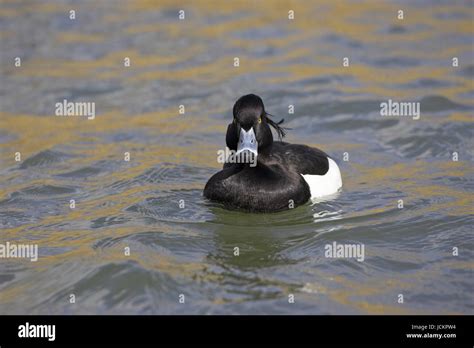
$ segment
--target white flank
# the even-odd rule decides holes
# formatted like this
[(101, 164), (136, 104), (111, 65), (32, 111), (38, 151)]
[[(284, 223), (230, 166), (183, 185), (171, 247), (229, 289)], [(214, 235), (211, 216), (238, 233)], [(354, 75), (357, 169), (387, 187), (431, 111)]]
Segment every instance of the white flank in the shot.
[(317, 198), (329, 195), (336, 193), (342, 186), (342, 180), (339, 168), (335, 162), (330, 158), (328, 158), (329, 166), (328, 172), (324, 175), (313, 175), (307, 174), (305, 175), (301, 174), (307, 183), (310, 189), (311, 194), (311, 198)]

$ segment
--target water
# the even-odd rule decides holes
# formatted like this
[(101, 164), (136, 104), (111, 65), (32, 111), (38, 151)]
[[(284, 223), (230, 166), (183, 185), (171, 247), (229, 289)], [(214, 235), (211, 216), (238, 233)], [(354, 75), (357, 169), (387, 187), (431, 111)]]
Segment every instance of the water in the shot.
[[(0, 313), (32, 314), (263, 314), (444, 314), (473, 312), (473, 106), (473, 6), (469, 1), (396, 3), (291, 2), (296, 20), (287, 20), (288, 6), (283, 2), (200, 2), (177, 7), (173, 1), (147, 2), (75, 2), (3, 1), (0, 6), (1, 69), (0, 168), (0, 218), (2, 243), (36, 243), (39, 247), (39, 261), (3, 259), (0, 265)], [(333, 156), (341, 166), (344, 188), (336, 197), (275, 214), (251, 214), (227, 210), (202, 198), (202, 190), (209, 177), (218, 170), (217, 151), (225, 146), (224, 137), (235, 99), (250, 92), (261, 95), (270, 114), (286, 118), (289, 142), (316, 145)], [(63, 100), (96, 102), (96, 119), (54, 116), (55, 103)], [(380, 117), (380, 103), (388, 100), (421, 102), (421, 118)], [(332, 242), (365, 244), (365, 261), (325, 258), (324, 247)], [(178, 21), (176, 13), (184, 7), (187, 20)], [(396, 20), (397, 9), (405, 9), (405, 20)], [(22, 68), (13, 67), (13, 58), (22, 57)], [(67, 17), (71, 7), (77, 11), (74, 22)], [(342, 57), (350, 57), (350, 67), (342, 68)], [(21, 152), (22, 162), (14, 162), (14, 152)], [(240, 57), (240, 68), (233, 67), (233, 57)], [(131, 67), (123, 67), (124, 56), (131, 59)], [(178, 105), (185, 104), (185, 115), (178, 114)], [(453, 56), (458, 57), (460, 67), (452, 67)], [(295, 114), (287, 114), (289, 104), (295, 105)], [(70, 198), (76, 201), (76, 209), (69, 209)], [(76, 304), (69, 304), (70, 294), (76, 295)], [(295, 295), (295, 304), (288, 304), (289, 294)], [(124, 152), (130, 152), (131, 162), (124, 161)], [(185, 304), (178, 303), (180, 293), (185, 295)], [(453, 152), (457, 152), (459, 161), (452, 161)], [(398, 295), (403, 294), (404, 304), (398, 303)], [(123, 255), (127, 246), (131, 256)]]

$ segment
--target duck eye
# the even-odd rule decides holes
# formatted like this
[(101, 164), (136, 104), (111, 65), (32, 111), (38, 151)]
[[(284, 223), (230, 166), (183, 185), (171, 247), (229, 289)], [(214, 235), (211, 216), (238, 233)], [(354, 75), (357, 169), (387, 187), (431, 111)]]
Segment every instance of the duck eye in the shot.
[(258, 120), (259, 125), (262, 121), (262, 118), (260, 117)]

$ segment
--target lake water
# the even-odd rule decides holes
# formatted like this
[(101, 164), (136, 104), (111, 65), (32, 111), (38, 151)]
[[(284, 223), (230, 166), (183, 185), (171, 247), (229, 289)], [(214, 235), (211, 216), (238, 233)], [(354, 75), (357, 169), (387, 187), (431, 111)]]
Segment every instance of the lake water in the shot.
[[(473, 187), (473, 114), (474, 98), (473, 9), (471, 1), (328, 2), (284, 1), (241, 2), (199, 1), (178, 6), (172, 1), (87, 1), (83, 2), (3, 1), (0, 5), (1, 112), (0, 117), (0, 242), (38, 244), (39, 260), (2, 259), (0, 265), (0, 314), (434, 314), (473, 313)], [(225, 146), (225, 133), (234, 101), (248, 92), (262, 96), (267, 110), (291, 128), (286, 141), (319, 147), (335, 158), (341, 169), (344, 187), (336, 197), (275, 214), (252, 214), (227, 210), (202, 198), (202, 190), (209, 177), (221, 168), (216, 153)], [(381, 117), (380, 103), (389, 101), (421, 102), (421, 117)], [(334, 242), (365, 245), (365, 260), (325, 258), (325, 246)], [(55, 116), (55, 102), (95, 102), (96, 118)], [(397, 19), (398, 9), (404, 9), (404, 20)], [(179, 10), (185, 9), (185, 20), (178, 20)], [(295, 11), (295, 20), (288, 20), (289, 10)], [(21, 57), (21, 67), (15, 67), (15, 57)], [(343, 67), (343, 57), (349, 57), (349, 67)], [(123, 66), (125, 57), (130, 58), (130, 67)], [(234, 67), (234, 57), (239, 57), (240, 67)], [(453, 68), (453, 56), (458, 58), (459, 66)], [(179, 114), (179, 105), (185, 105), (185, 114)], [(294, 114), (288, 114), (288, 105), (294, 105)], [(15, 152), (21, 152), (21, 161), (15, 161)], [(130, 152), (130, 161), (124, 161), (124, 152)], [(73, 8), (77, 19), (68, 18)]]

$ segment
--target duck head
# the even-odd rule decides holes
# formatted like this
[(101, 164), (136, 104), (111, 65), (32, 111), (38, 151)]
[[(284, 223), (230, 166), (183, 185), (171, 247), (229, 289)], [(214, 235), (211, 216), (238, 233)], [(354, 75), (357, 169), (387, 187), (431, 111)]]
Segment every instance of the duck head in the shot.
[(262, 100), (258, 95), (250, 94), (241, 97), (236, 102), (233, 108), (233, 122), (228, 125), (226, 140), (227, 147), (232, 150), (236, 151), (236, 155), (246, 152), (250, 153), (256, 156), (261, 153), (269, 151), (273, 142), (273, 137), (270, 126), (275, 128), (281, 139), (285, 134), (284, 129), (279, 126), (283, 121), (276, 123), (269, 118), (269, 114), (266, 111)]

